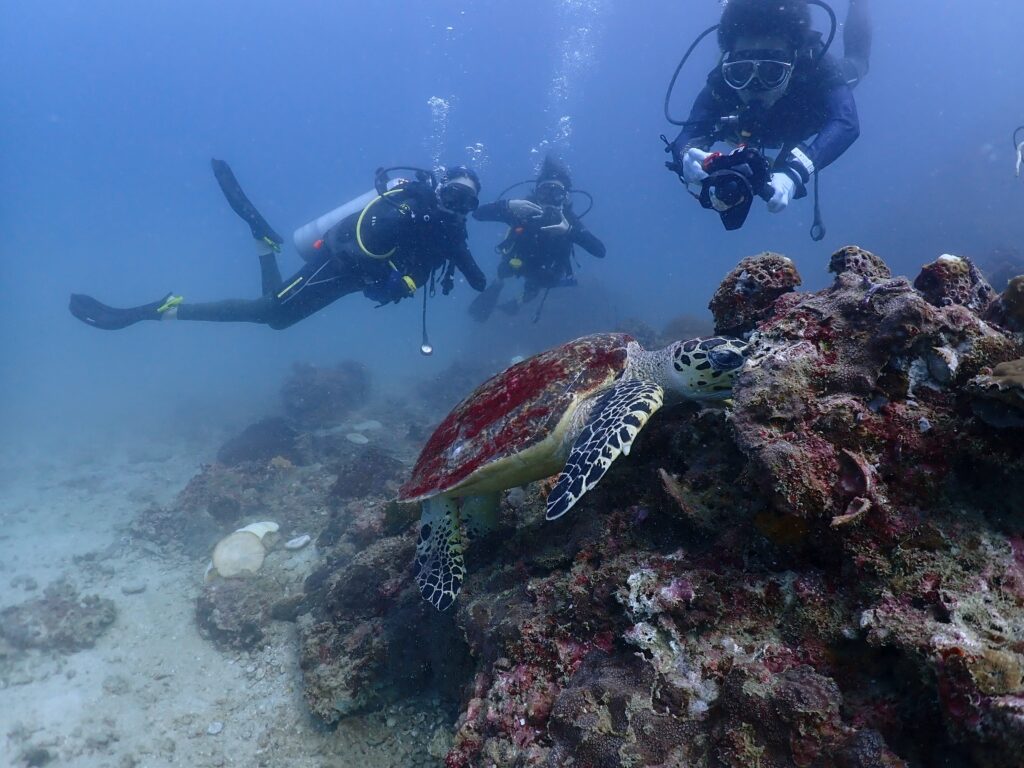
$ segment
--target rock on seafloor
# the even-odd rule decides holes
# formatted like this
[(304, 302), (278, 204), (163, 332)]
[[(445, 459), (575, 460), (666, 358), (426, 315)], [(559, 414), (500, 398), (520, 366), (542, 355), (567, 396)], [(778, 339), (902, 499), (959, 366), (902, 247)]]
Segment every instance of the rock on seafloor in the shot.
[(82, 596), (69, 581), (58, 581), (46, 587), (41, 597), (0, 610), (0, 638), (16, 648), (45, 649), (70, 652), (92, 647), (96, 641), (115, 621), (117, 613), (114, 603), (108, 599), (92, 595)]
[(1017, 403), (1007, 372), (1024, 351), (1014, 329), (993, 319), (994, 293), (969, 259), (945, 256), (926, 266), (916, 283), (892, 275), (882, 258), (851, 245), (824, 262), (835, 282), (823, 290), (798, 294), (799, 276), (792, 262), (776, 253), (750, 257), (728, 275), (712, 303), (718, 330), (749, 334), (752, 351), (726, 411), (685, 406), (661, 411), (597, 487), (560, 521), (544, 522), (544, 483), (505, 497), (497, 531), (469, 543), (463, 590), (453, 610), (439, 615), (421, 601), (410, 571), (417, 533), (416, 512), (376, 501), (341, 505), (330, 536), (321, 533), (322, 566), (306, 581), (306, 599), (299, 621), (306, 699), (314, 713), (328, 721), (380, 707), (424, 688), (442, 693), (459, 712), (446, 766), (730, 767), (955, 765), (1017, 768), (1024, 742), (1024, 436), (988, 422), (975, 404), (985, 397)]

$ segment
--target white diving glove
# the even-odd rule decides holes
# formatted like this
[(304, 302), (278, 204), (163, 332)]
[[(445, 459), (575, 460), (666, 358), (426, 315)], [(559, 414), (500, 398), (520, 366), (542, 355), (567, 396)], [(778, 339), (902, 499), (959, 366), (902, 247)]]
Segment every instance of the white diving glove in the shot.
[(541, 232), (554, 235), (562, 235), (568, 233), (570, 229), (570, 225), (563, 212), (560, 222), (553, 224), (540, 227)]
[(688, 184), (698, 184), (708, 177), (708, 173), (703, 170), (703, 162), (712, 153), (705, 152), (695, 147), (690, 147), (682, 157), (682, 173), (684, 181)]
[(788, 206), (794, 195), (796, 190), (796, 184), (792, 178), (787, 174), (782, 172), (776, 172), (772, 174), (770, 183), (774, 191), (773, 195), (767, 203), (768, 210), (773, 213), (778, 213), (784, 210)]
[(514, 216), (520, 219), (525, 219), (534, 218), (543, 214), (543, 208), (539, 205), (531, 201), (523, 199), (512, 199), (507, 201), (507, 206), (510, 213)]

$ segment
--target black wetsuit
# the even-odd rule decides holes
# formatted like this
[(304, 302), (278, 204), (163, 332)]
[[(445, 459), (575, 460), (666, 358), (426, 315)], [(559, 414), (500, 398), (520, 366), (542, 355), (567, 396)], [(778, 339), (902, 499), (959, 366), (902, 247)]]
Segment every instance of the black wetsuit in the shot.
[[(579, 245), (596, 258), (605, 258), (606, 246), (585, 227), (569, 204), (561, 209), (569, 225), (568, 231), (561, 233), (541, 231), (541, 226), (558, 222), (556, 210), (552, 211), (555, 217), (552, 222), (541, 216), (523, 221), (509, 210), (507, 199), (481, 206), (473, 215), (477, 220), (503, 222), (511, 227), (506, 238), (498, 247), (502, 257), (498, 270), (498, 278), (519, 277), (525, 278), (523, 302), (531, 301), (540, 290), (556, 287), (563, 279), (573, 277), (572, 258), (574, 245)], [(544, 207), (532, 194), (523, 198)], [(517, 268), (510, 263), (517, 258), (521, 264)]]
[[(360, 229), (362, 243), (368, 253), (387, 258), (375, 258), (368, 255), (357, 242), (356, 229), (359, 213), (348, 217), (324, 234), (318, 257), (309, 261), (290, 278), (282, 280), (274, 254), (261, 255), (262, 297), (254, 300), (228, 300), (205, 303), (182, 303), (177, 308), (177, 320), (263, 323), (275, 329), (287, 328), (347, 294), (362, 291), (373, 300), (384, 303), (412, 296), (413, 289), (404, 278), (408, 277), (420, 289), (440, 270), (458, 269), (476, 291), (483, 290), (487, 280), (468, 250), (465, 220), (438, 208), (433, 190), (427, 184), (411, 183), (382, 200), (377, 200), (364, 216)], [(449, 290), (442, 280), (444, 292)]]
[[(709, 74), (706, 85), (696, 99), (687, 123), (670, 147), (676, 162), (681, 165), (683, 155), (690, 146), (708, 150), (716, 142), (750, 145), (760, 150), (781, 148), (774, 170), (786, 172), (791, 149), (799, 148), (818, 171), (832, 163), (850, 147), (859, 136), (859, 121), (852, 89), (838, 62), (828, 54), (817, 62), (809, 57), (799, 61), (794, 69), (787, 92), (772, 106), (766, 109), (745, 106), (736, 91), (724, 82), (719, 67)], [(726, 116), (738, 116), (738, 121), (721, 122)]]

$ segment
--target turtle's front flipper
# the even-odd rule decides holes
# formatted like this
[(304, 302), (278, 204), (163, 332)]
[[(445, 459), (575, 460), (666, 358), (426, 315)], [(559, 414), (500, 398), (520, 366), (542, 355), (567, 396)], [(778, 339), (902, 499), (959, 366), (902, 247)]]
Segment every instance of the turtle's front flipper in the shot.
[(442, 612), (451, 606), (460, 590), (465, 574), (462, 533), (457, 501), (447, 498), (431, 498), (421, 503), (421, 526), (416, 551), (416, 582), (423, 598)]
[(663, 388), (654, 382), (633, 379), (621, 382), (599, 396), (585, 425), (574, 443), (565, 465), (547, 500), (546, 519), (552, 520), (562, 516), (588, 491), (596, 486), (613, 462), (621, 454), (628, 454), (633, 440), (648, 420), (663, 404)]

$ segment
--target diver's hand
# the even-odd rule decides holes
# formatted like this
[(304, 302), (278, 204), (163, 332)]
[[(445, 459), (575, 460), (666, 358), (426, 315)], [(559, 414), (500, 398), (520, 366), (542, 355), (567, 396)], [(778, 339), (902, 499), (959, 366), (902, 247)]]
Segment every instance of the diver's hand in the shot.
[(562, 212), (560, 221), (554, 224), (543, 226), (539, 229), (542, 232), (553, 235), (563, 235), (569, 232), (570, 228), (570, 224)]
[(682, 174), (684, 181), (688, 184), (698, 184), (708, 177), (708, 173), (704, 171), (703, 164), (705, 160), (709, 157), (711, 153), (705, 152), (695, 147), (690, 147), (682, 157)]
[(514, 216), (520, 219), (527, 219), (537, 217), (543, 215), (543, 208), (539, 205), (531, 201), (523, 199), (513, 199), (506, 202), (510, 213)]
[(784, 210), (793, 198), (796, 188), (796, 182), (786, 173), (780, 172), (772, 173), (770, 184), (774, 191), (772, 196), (767, 203), (768, 210), (773, 213), (778, 213)]
[(411, 278), (401, 275), (397, 270), (390, 270), (385, 278), (365, 287), (363, 291), (364, 296), (381, 304), (397, 302), (404, 298), (412, 296), (415, 292)]

